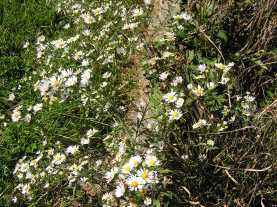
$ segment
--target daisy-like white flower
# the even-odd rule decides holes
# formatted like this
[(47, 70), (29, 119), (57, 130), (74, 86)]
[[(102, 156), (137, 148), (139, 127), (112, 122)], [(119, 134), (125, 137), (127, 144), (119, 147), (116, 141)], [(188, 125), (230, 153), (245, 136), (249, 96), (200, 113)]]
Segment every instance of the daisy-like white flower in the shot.
[(55, 76), (52, 76), (52, 78), (51, 76), (49, 80), (51, 85), (54, 90), (57, 90), (59, 87), (61, 83), (60, 78)]
[(132, 30), (138, 26), (138, 23), (136, 22), (134, 23), (125, 24), (123, 27), (123, 30)]
[(102, 77), (102, 78), (106, 79), (110, 77), (112, 74), (109, 72), (107, 72), (103, 74)]
[(146, 197), (144, 200), (144, 204), (147, 206), (150, 206), (152, 203), (152, 199), (150, 197)]
[(133, 169), (134, 169), (134, 165), (132, 164), (129, 163), (131, 162), (128, 162), (123, 165), (121, 170), (123, 174), (130, 174)]
[(73, 73), (72, 69), (64, 69), (66, 70), (62, 70), (61, 73), (61, 78), (64, 78), (69, 77), (73, 75)]
[(13, 111), (11, 118), (13, 122), (18, 122), (21, 118), (21, 110), (20, 112), (21, 106), (18, 107), (16, 107)]
[(86, 14), (82, 14), (81, 16), (86, 24), (91, 24), (95, 21), (93, 17), (88, 13), (84, 13)]
[(163, 99), (168, 103), (174, 103), (177, 99), (176, 92), (171, 91), (173, 92), (168, 93), (163, 96)]
[(106, 172), (105, 176), (105, 180), (106, 179), (108, 183), (112, 181), (114, 177), (118, 172), (118, 168), (117, 167), (113, 167), (110, 171)]
[(160, 162), (155, 155), (149, 154), (147, 155), (146, 156), (144, 163), (147, 165), (145, 166), (151, 167), (155, 167), (159, 165), (160, 163)]
[(177, 108), (181, 108), (183, 106), (184, 100), (183, 98), (178, 98), (178, 100), (176, 102), (176, 106)]
[(75, 75), (71, 75), (73, 76), (69, 77), (65, 83), (65, 86), (68, 87), (74, 86), (77, 82), (78, 81), (76, 76)]
[(81, 76), (81, 83), (80, 81), (81, 85), (82, 86), (87, 86), (89, 82), (89, 80), (91, 76), (91, 70), (87, 69), (89, 70), (85, 70)]
[(147, 6), (149, 6), (151, 4), (152, 0), (144, 0), (144, 4)]
[(193, 129), (201, 128), (207, 125), (207, 121), (203, 119), (199, 119), (197, 123), (193, 124), (192, 128), (193, 126)]
[(33, 106), (33, 112), (36, 113), (37, 113), (37, 112), (42, 110), (43, 105), (44, 104), (40, 103)]
[(123, 196), (125, 192), (125, 188), (124, 183), (119, 183), (119, 185), (117, 185), (115, 192), (115, 196), (118, 198)]
[(170, 110), (169, 113), (169, 120), (171, 121), (175, 120), (179, 120), (182, 116), (182, 112), (180, 110), (176, 109), (177, 110)]
[(65, 155), (61, 153), (58, 153), (53, 156), (53, 160), (52, 163), (56, 165), (59, 165), (65, 161), (66, 157)]
[(59, 39), (51, 42), (53, 46), (57, 49), (60, 49), (65, 47), (66, 46), (66, 42), (62, 39)]
[(208, 83), (207, 84), (207, 88), (210, 90), (214, 89), (216, 87), (214, 82), (210, 82)]
[(159, 79), (163, 81), (166, 80), (169, 74), (168, 72), (164, 72), (160, 74)]
[(224, 64), (220, 63), (215, 63), (215, 67), (223, 71), (225, 70), (226, 66)]
[(129, 159), (129, 164), (132, 166), (137, 167), (142, 161), (142, 160), (141, 156), (137, 155), (132, 157)]
[(76, 154), (79, 150), (79, 146), (77, 145), (74, 145), (67, 147), (66, 152), (66, 154), (70, 155), (69, 154), (75, 155), (73, 154)]
[(142, 189), (145, 183), (145, 181), (141, 178), (133, 175), (131, 176), (127, 179), (127, 183), (129, 187), (130, 190), (133, 191), (137, 191)]
[(88, 138), (81, 138), (81, 142), (80, 140), (81, 145), (88, 145), (90, 143), (90, 139)]
[(193, 94), (199, 97), (202, 96), (204, 96), (204, 89), (199, 85), (198, 84), (197, 88), (193, 88), (192, 91)]
[(38, 88), (40, 92), (41, 96), (44, 96), (47, 92), (49, 88), (49, 82), (47, 80), (43, 80), (39, 83)]
[(11, 93), (8, 98), (9, 101), (14, 101), (15, 97), (14, 93)]
[(89, 129), (86, 134), (87, 137), (90, 138), (96, 133), (99, 131), (97, 130), (93, 128), (94, 129)]
[(153, 174), (154, 173), (150, 171), (147, 169), (143, 168), (137, 171), (139, 172), (137, 173), (138, 177), (142, 178), (146, 183), (151, 183), (154, 177)]
[(205, 70), (207, 66), (204, 64), (200, 64), (197, 69), (200, 73), (203, 73)]
[(183, 78), (181, 76), (177, 76), (173, 81), (171, 84), (173, 86), (177, 86), (178, 84), (183, 82)]

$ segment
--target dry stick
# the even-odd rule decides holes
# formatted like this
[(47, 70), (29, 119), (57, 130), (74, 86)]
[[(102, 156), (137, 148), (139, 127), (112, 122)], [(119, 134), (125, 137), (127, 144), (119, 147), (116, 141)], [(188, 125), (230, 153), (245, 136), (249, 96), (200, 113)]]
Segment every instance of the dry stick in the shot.
[(202, 33), (207, 40), (216, 48), (222, 58), (224, 63), (225, 63), (225, 59), (222, 53), (218, 47), (216, 45), (210, 38), (210, 37), (206, 35), (204, 31), (200, 28), (199, 29), (200, 33)]
[(237, 181), (229, 174), (228, 170), (224, 169), (226, 170), (224, 170), (228, 177), (237, 185), (239, 185), (238, 181)]

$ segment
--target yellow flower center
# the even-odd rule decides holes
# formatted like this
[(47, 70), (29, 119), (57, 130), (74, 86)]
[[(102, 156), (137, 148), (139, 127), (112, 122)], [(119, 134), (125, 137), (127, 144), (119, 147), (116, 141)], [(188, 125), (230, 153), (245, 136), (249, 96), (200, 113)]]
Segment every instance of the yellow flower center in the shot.
[(148, 177), (148, 173), (145, 169), (141, 174), (141, 179), (142, 177), (145, 181)]
[(135, 180), (131, 182), (130, 185), (131, 187), (136, 188), (137, 188), (139, 184), (138, 181)]

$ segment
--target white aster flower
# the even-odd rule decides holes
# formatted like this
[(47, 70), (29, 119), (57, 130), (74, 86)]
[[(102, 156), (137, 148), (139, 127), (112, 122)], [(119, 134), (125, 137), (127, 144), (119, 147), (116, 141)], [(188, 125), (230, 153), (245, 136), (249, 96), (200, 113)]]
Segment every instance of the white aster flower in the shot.
[(137, 155), (132, 157), (129, 159), (129, 164), (132, 166), (137, 167), (142, 161), (142, 160), (141, 156)]
[(155, 155), (148, 154), (145, 159), (145, 162), (146, 166), (151, 167), (155, 167), (159, 165), (160, 163), (160, 162)]
[(193, 127), (192, 125), (193, 129), (201, 128), (207, 125), (207, 121), (203, 119), (199, 119), (201, 120), (198, 120), (198, 122), (194, 124), (193, 123)]
[(66, 150), (66, 154), (69, 154), (67, 155), (72, 154), (73, 155), (79, 151), (79, 146), (77, 145), (71, 145), (73, 146), (68, 146)]
[(81, 83), (80, 81), (81, 86), (87, 86), (91, 77), (91, 70), (87, 69), (89, 70), (86, 70), (82, 73), (81, 78)]
[(182, 116), (182, 112), (180, 110), (176, 109), (177, 110), (170, 110), (169, 115), (169, 120), (171, 121), (175, 120), (179, 120)]
[(181, 76), (177, 76), (173, 81), (171, 84), (171, 85), (176, 86), (180, 83), (184, 82), (183, 81), (183, 78)]
[(78, 81), (76, 76), (75, 75), (71, 75), (73, 76), (69, 77), (65, 83), (65, 86), (68, 87), (74, 86), (77, 82)]
[(19, 106), (17, 107), (13, 110), (13, 112), (11, 116), (12, 121), (14, 122), (18, 122), (21, 118), (21, 110), (20, 112), (21, 106)]
[(33, 108), (32, 108), (34, 113), (38, 113), (37, 112), (42, 110), (43, 104), (41, 103), (39, 103), (35, 105), (34, 104)]
[(65, 161), (66, 157), (65, 155), (61, 153), (58, 153), (53, 156), (53, 160), (52, 163), (56, 165), (59, 165)]
[(181, 108), (183, 106), (184, 100), (183, 98), (178, 98), (176, 102), (176, 108)]
[(152, 172), (147, 169), (144, 168), (137, 171), (139, 172), (137, 173), (138, 177), (142, 178), (146, 183), (151, 183), (154, 177), (153, 172)]
[(89, 129), (86, 134), (87, 137), (90, 138), (96, 133), (99, 131), (97, 130), (93, 128), (94, 129)]
[(82, 14), (81, 16), (86, 24), (91, 24), (95, 21), (93, 17), (88, 13), (84, 13), (86, 14)]
[(204, 64), (200, 64), (197, 69), (200, 73), (203, 73), (205, 70), (207, 66)]
[(109, 72), (107, 72), (103, 74), (102, 77), (102, 78), (106, 79), (110, 77), (112, 74)]
[(146, 197), (144, 200), (144, 204), (147, 206), (150, 206), (152, 203), (152, 199), (150, 197)]
[(176, 92), (171, 91), (173, 92), (168, 93), (163, 96), (163, 99), (168, 103), (174, 103), (177, 99)]
[(8, 98), (9, 101), (14, 101), (15, 97), (14, 93), (11, 93)]
[(81, 143), (80, 141), (81, 145), (88, 145), (90, 143), (90, 139), (89, 138), (85, 139), (87, 138), (81, 138)]
[(127, 183), (129, 187), (130, 190), (133, 191), (137, 191), (142, 189), (145, 183), (145, 181), (141, 178), (133, 175), (131, 176), (127, 179)]
[(118, 172), (118, 168), (117, 167), (113, 167), (110, 171), (106, 172), (105, 176), (105, 180), (106, 179), (108, 183), (112, 181), (114, 177)]
[(160, 74), (159, 79), (163, 81), (166, 80), (169, 74), (168, 72), (164, 72)]
[(119, 186), (118, 184), (115, 191), (115, 195), (118, 199), (119, 198), (123, 196), (125, 192), (125, 187), (123, 183), (119, 183)]
[(204, 96), (204, 90), (199, 84), (197, 87), (192, 89), (192, 93), (197, 96), (200, 97), (200, 96)]
[(53, 46), (57, 49), (60, 49), (65, 47), (66, 46), (66, 42), (62, 39), (57, 39), (59, 40), (55, 40), (51, 42)]

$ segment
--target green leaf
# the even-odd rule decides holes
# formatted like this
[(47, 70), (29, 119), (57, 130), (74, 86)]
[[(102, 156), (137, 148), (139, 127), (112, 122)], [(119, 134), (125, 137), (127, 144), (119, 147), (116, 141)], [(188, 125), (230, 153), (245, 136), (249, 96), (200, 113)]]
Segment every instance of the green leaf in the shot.
[(227, 43), (228, 41), (228, 36), (226, 32), (227, 31), (221, 30), (220, 30), (217, 35), (217, 37), (219, 37), (222, 41), (223, 39), (224, 43)]

